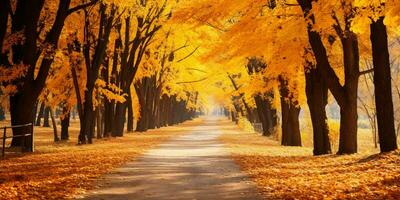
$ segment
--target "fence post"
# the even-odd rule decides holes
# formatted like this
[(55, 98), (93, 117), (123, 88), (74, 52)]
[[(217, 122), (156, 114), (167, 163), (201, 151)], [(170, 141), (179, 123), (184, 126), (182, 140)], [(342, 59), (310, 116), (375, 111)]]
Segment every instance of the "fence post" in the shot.
[(34, 152), (34, 130), (33, 132), (34, 126), (32, 122), (31, 127), (31, 152)]
[(3, 139), (2, 150), (2, 157), (6, 156), (5, 155), (5, 150), (6, 136), (6, 127), (2, 128), (4, 129), (3, 133), (3, 137), (2, 141)]
[[(27, 152), (26, 137), (26, 133), (24, 133), (24, 135), (22, 137), (22, 147), (21, 151), (23, 152)], [(26, 127), (22, 127), (20, 128), (24, 128)]]

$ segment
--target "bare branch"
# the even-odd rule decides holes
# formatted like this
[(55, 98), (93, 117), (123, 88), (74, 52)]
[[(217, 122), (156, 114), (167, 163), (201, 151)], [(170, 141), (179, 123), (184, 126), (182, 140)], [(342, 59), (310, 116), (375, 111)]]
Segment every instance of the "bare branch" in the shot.
[(175, 84), (185, 84), (192, 83), (201, 82), (208, 79), (208, 77), (206, 77), (201, 79), (193, 81), (178, 82)]
[(90, 2), (79, 5), (68, 10), (67, 15), (69, 15), (75, 12), (85, 8), (89, 6), (95, 5), (95, 4), (99, 2), (99, 0), (94, 0), (90, 1)]
[(194, 54), (200, 47), (199, 45), (196, 49), (195, 49), (189, 54), (183, 58), (177, 61), (178, 63), (188, 58)]
[(186, 68), (186, 70), (199, 71), (199, 72), (208, 73), (206, 71), (194, 68)]
[(340, 38), (343, 39), (343, 34), (344, 34), (343, 30), (340, 25), (340, 22), (335, 12), (333, 10), (332, 17), (336, 23), (337, 24), (333, 25), (333, 27)]
[(365, 75), (366, 74), (371, 73), (375, 70), (373, 69), (374, 68), (363, 71), (359, 72), (359, 76)]

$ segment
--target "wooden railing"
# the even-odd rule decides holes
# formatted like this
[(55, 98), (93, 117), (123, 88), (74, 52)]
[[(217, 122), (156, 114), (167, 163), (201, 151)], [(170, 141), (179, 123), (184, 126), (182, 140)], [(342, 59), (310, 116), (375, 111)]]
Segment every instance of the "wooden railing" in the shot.
[[(0, 130), (3, 130), (3, 136), (4, 137), (0, 138), (2, 141), (2, 157), (6, 156), (5, 155), (6, 141), (7, 139), (18, 138), (22, 138), (21, 141), (21, 143), (22, 151), (33, 152), (34, 150), (34, 143), (33, 124), (31, 123), (27, 124), (14, 126), (9, 126), (1, 127)], [(15, 130), (20, 128), (24, 128), (26, 129), (22, 132), (26, 132), (25, 133), (17, 135), (7, 136), (7, 129), (13, 129)], [(26, 139), (29, 135), (30, 139), (28, 144), (27, 145)]]

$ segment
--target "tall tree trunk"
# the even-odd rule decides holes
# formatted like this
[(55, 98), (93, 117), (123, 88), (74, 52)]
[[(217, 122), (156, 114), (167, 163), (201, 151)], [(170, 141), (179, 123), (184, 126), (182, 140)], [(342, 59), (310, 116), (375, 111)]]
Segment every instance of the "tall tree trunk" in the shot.
[(354, 33), (350, 32), (347, 36), (341, 39), (342, 43), (343, 50), (345, 79), (345, 83), (343, 87), (344, 91), (343, 94), (343, 98), (340, 102), (340, 111), (341, 115), (340, 126), (340, 132), (339, 147), (338, 154), (348, 154), (357, 153), (357, 126), (358, 128), (357, 120), (358, 122), (357, 104), (359, 69), (359, 60), (358, 41), (357, 37)]
[[(35, 102), (33, 98), (35, 97), (31, 96), (32, 99), (31, 99), (27, 97), (20, 97), (21, 93), (18, 93), (10, 97), (10, 107), (11, 121), (12, 125), (22, 125), (26, 124), (33, 123), (32, 119), (33, 113), (33, 109)], [(13, 138), (13, 139), (11, 143), (11, 146), (23, 146), (25, 151), (30, 151), (33, 149), (30, 147), (31, 141), (31, 137), (27, 137), (23, 138), (21, 137)], [(30, 132), (31, 127), (24, 127), (22, 128), (17, 128), (13, 129), (13, 132), (15, 132), (19, 134), (24, 134)]]
[[(64, 141), (69, 140), (69, 133), (70, 117), (70, 113), (66, 114), (65, 115), (61, 120), (61, 140)], [(64, 107), (64, 111), (65, 113), (65, 109)]]
[(129, 132), (133, 132), (134, 118), (134, 116), (132, 104), (132, 100), (131, 89), (128, 90), (127, 103), (126, 101), (127, 105), (127, 113), (128, 111), (127, 120), (127, 131)]
[(101, 106), (98, 106), (96, 110), (96, 135), (97, 139), (101, 139), (103, 136), (103, 129), (102, 125), (103, 125), (102, 121), (102, 117), (104, 116), (101, 115), (102, 111)]
[(232, 110), (231, 113), (231, 119), (233, 123), (234, 121), (237, 125), (238, 121), (237, 116), (237, 112), (236, 112)]
[(324, 81), (320, 78), (319, 74), (316, 69), (310, 69), (310, 71), (306, 73), (306, 91), (307, 101), (309, 108), (312, 122), (313, 132), (313, 140), (314, 148), (313, 152), (315, 155), (331, 154), (331, 146), (329, 138), (329, 130), (327, 122), (327, 118), (325, 108), (327, 104), (328, 94), (328, 89)]
[(33, 121), (33, 125), (34, 125), (36, 118), (37, 111), (38, 109), (38, 105), (39, 101), (37, 101), (34, 106), (32, 120)]
[(112, 134), (115, 137), (121, 137), (123, 136), (125, 120), (126, 116), (126, 102), (122, 103), (118, 102), (116, 105), (115, 118), (114, 116), (115, 123), (114, 121), (114, 126)]
[(6, 120), (5, 119), (5, 113), (3, 109), (3, 108), (0, 107), (0, 121)]
[(375, 21), (371, 23), (371, 33), (370, 37), (372, 46), (372, 50), (374, 69), (375, 100), (377, 118), (379, 141), (381, 152), (386, 152), (391, 151), (397, 149), (397, 140), (394, 125), (394, 117), (392, 93), (391, 78), (390, 64), (388, 46), (387, 34), (386, 27), (384, 24), (384, 17), (380, 17), (375, 23)]
[(139, 102), (140, 108), (140, 117), (137, 121), (137, 124), (136, 131), (140, 132), (144, 132), (147, 131), (148, 127), (148, 112), (149, 114), (148, 107), (148, 98), (149, 100), (148, 83), (149, 79), (146, 77), (139, 83), (135, 83), (135, 87)]
[[(11, 8), (11, 5), (10, 0), (0, 0), (0, 4), (2, 5), (0, 8), (0, 51), (1, 49), (0, 53), (0, 66), (5, 67), (9, 67), (10, 65), (7, 58), (9, 53), (10, 52), (3, 52), (3, 46), (5, 37), (7, 33), (9, 17), (9, 12)], [(6, 120), (5, 119), (5, 112), (1, 106), (0, 107), (0, 121)], [(0, 90), (0, 95), (2, 95), (2, 93)]]
[(44, 110), (44, 120), (43, 127), (50, 127), (49, 119), (50, 115), (50, 112), (51, 108), (46, 106)]
[(92, 140), (96, 137), (95, 130), (97, 122), (96, 116), (96, 112), (94, 109), (93, 113), (93, 117), (90, 125), (90, 131), (91, 135), (90, 136), (90, 140)]
[(110, 137), (115, 126), (114, 127), (115, 113), (115, 102), (114, 100), (110, 102), (106, 101), (105, 105), (104, 118), (104, 137)]
[(277, 126), (276, 110), (272, 108), (271, 102), (267, 99), (263, 99), (260, 95), (256, 95), (258, 96), (255, 96), (255, 100), (257, 108), (259, 118), (262, 124), (263, 130), (263, 135), (265, 136), (269, 136), (273, 134), (275, 130), (276, 124)]
[(37, 126), (41, 126), (41, 118), (43, 117), (44, 113), (45, 106), (43, 102), (42, 102), (40, 106), (40, 108), (37, 116), (36, 123), (35, 125)]
[(91, 132), (92, 128), (92, 124), (94, 119), (93, 102), (92, 103), (93, 90), (94, 84), (92, 87), (88, 86), (88, 88), (85, 92), (85, 98), (83, 114), (82, 118), (80, 120), (80, 125), (81, 125), (80, 129), (80, 133), (78, 139), (78, 144), (84, 144), (88, 143), (91, 144), (92, 142), (92, 137), (93, 133)]
[(290, 96), (289, 90), (288, 90), (286, 81), (281, 79), (280, 82), (281, 105), (282, 119), (282, 139), (281, 144), (285, 146), (301, 146), (301, 141), (300, 128), (299, 119), (300, 107), (297, 102), (293, 100)]
[(54, 142), (58, 142), (59, 140), (58, 134), (57, 131), (57, 125), (54, 114), (53, 109), (49, 108), (49, 112), (52, 122), (53, 131), (54, 135)]
[(76, 120), (76, 107), (73, 107), (71, 111), (72, 115), (72, 119), (75, 120)]

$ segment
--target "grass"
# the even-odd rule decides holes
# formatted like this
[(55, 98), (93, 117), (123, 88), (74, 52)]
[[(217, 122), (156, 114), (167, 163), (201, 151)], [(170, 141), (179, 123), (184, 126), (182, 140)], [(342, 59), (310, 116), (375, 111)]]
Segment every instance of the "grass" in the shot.
[(127, 162), (133, 160), (146, 151), (168, 139), (182, 134), (186, 132), (196, 123), (201, 123), (199, 119), (176, 126), (163, 128), (156, 130), (151, 130), (145, 133), (126, 133), (124, 137), (120, 138), (111, 138), (95, 140), (93, 145), (77, 145), (77, 135), (79, 129), (75, 121), (70, 130), (71, 140), (67, 142), (54, 143), (52, 129), (50, 128), (35, 128), (35, 141), (36, 149), (35, 153), (9, 156), (5, 159), (0, 161), (0, 199), (61, 199), (72, 198), (77, 195), (85, 193), (85, 191), (93, 187), (93, 180), (104, 174), (109, 172)]

